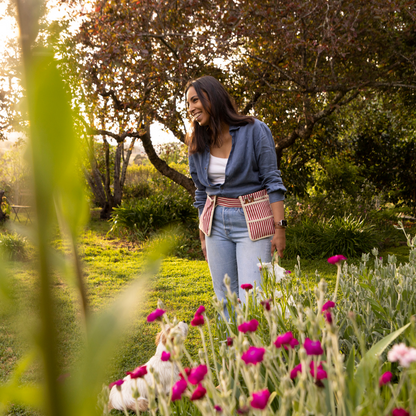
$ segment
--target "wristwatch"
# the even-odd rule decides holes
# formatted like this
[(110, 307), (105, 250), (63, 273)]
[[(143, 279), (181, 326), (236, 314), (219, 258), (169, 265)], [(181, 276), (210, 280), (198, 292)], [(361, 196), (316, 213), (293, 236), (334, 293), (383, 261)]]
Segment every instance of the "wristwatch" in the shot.
[(283, 219), (283, 220), (278, 221), (280, 222), (275, 222), (274, 225), (276, 229), (281, 228), (285, 229), (287, 226), (287, 221)]

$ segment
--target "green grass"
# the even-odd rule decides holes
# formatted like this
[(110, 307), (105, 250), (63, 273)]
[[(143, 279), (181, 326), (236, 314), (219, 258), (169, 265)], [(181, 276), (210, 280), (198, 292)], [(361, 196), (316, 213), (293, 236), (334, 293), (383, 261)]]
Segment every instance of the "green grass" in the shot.
[[(205, 261), (184, 259), (175, 257), (167, 257), (163, 261), (159, 272), (151, 278), (145, 303), (140, 306), (140, 311), (131, 325), (129, 333), (119, 342), (119, 348), (111, 361), (103, 364), (107, 366), (107, 377), (102, 383), (107, 383), (124, 376), (125, 372), (145, 363), (155, 352), (154, 338), (159, 329), (158, 323), (146, 323), (146, 316), (157, 307), (158, 299), (162, 301), (171, 319), (175, 316), (179, 320), (183, 320), (189, 323), (199, 305), (204, 304), (207, 308), (208, 315), (214, 317), (211, 299), (214, 294), (208, 267)], [(79, 249), (86, 281), (89, 304), (93, 312), (98, 311), (111, 301), (116, 295), (144, 271), (146, 256), (146, 245), (133, 245), (116, 237), (107, 235), (109, 224), (93, 218), (80, 236)], [(11, 261), (9, 265), (13, 279), (12, 289), (15, 301), (10, 308), (0, 307), (0, 382), (6, 382), (17, 362), (27, 351), (28, 340), (22, 337), (22, 329), (37, 324), (32, 317), (35, 309), (34, 295), (36, 288), (36, 272), (31, 262)], [(76, 353), (80, 347), (81, 333), (78, 319), (80, 312), (75, 294), (62, 275), (54, 277), (54, 292), (56, 296), (56, 311), (59, 333), (62, 373), (66, 373), (76, 358)], [(324, 260), (301, 260), (301, 278), (312, 286), (323, 277), (328, 283), (328, 290), (331, 294), (335, 283), (336, 267)], [(185, 344), (192, 357), (196, 358), (201, 347), (198, 329), (191, 327)], [(395, 254), (399, 262), (407, 262), (408, 250), (403, 244), (383, 252), (379, 254), (387, 259), (387, 254)], [(35, 362), (23, 376), (22, 383), (32, 383), (38, 376), (39, 365)], [(12, 405), (8, 415), (35, 415), (35, 412)], [(66, 252), (66, 245), (58, 235), (52, 243), (57, 252)], [(294, 273), (297, 259), (281, 259), (281, 265)]]

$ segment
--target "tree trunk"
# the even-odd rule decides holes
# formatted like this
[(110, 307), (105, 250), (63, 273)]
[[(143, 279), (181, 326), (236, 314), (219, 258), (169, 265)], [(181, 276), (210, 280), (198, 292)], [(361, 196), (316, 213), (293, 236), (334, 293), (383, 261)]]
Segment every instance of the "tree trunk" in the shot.
[(166, 162), (159, 158), (155, 151), (151, 141), (150, 134), (150, 130), (147, 126), (145, 135), (140, 136), (145, 151), (150, 161), (157, 170), (163, 175), (169, 178), (178, 184), (186, 189), (191, 195), (193, 198), (195, 195), (195, 186), (192, 180), (186, 176), (173, 169), (168, 166)]

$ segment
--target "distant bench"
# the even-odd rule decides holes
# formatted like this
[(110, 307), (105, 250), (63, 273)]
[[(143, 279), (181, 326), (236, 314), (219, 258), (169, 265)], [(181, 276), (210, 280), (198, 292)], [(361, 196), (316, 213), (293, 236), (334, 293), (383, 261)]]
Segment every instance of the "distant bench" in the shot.
[[(26, 223), (31, 222), (30, 212), (32, 207), (29, 205), (11, 205), (11, 209), (14, 215), (14, 221), (19, 220), (17, 221), (21, 222), (20, 219), (19, 214), (25, 213), (26, 215)], [(23, 201), (27, 201), (32, 195), (32, 193), (28, 191), (21, 191), (19, 194), (19, 202)]]

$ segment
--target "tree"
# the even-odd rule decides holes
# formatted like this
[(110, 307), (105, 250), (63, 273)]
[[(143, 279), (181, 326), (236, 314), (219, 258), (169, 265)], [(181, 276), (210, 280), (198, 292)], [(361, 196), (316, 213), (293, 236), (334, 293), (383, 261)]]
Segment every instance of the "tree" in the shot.
[(141, 140), (150, 160), (158, 170), (193, 193), (194, 188), (190, 179), (169, 168), (155, 153), (148, 128), (154, 120), (161, 123), (183, 142), (186, 130), (183, 89), (189, 79), (208, 74), (218, 77), (230, 90), (243, 112), (253, 114), (264, 120), (271, 128), (275, 138), (279, 165), (284, 152), (288, 155), (296, 142), (301, 147), (311, 141), (314, 130), (324, 119), (361, 96), (376, 90), (389, 95), (406, 88), (415, 89), (415, 4), (405, 0), (385, 1), (337, 0), (267, 0), (260, 2), (252, 0), (231, 1), (163, 0), (139, 0), (135, 2), (95, 2), (95, 8), (83, 15), (84, 21), (75, 37), (71, 38), (62, 54), (67, 57), (67, 72), (79, 112), (92, 134), (116, 138), (118, 143), (124, 143), (127, 138)]

